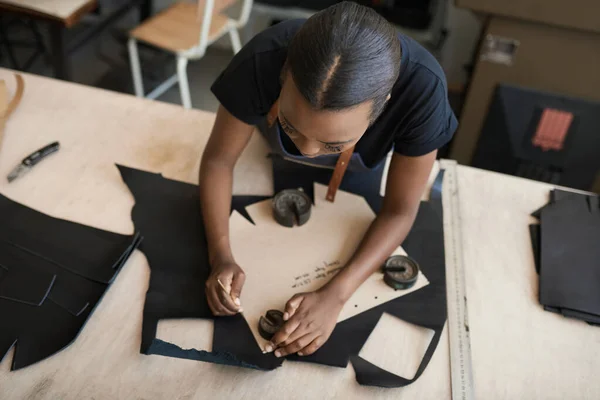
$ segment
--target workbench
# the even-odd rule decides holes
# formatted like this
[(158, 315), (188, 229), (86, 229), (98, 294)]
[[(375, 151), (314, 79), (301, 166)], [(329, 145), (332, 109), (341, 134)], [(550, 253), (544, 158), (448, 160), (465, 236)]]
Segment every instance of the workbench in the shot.
[[(457, 167), (475, 392), (478, 399), (600, 399), (600, 329), (543, 310), (537, 301), (537, 279), (529, 236), (530, 213), (548, 201), (549, 185), (461, 166)], [(54, 140), (60, 140), (63, 149), (11, 184), (0, 178), (0, 192), (11, 199), (48, 214), (124, 234), (134, 232), (130, 214), (134, 202), (114, 163), (165, 174), (167, 178), (196, 183), (201, 155), (214, 122), (214, 114), (24, 74), (26, 86), (22, 102), (8, 122), (0, 154), (0, 175), (4, 177), (24, 156)], [(16, 372), (9, 372), (12, 350), (0, 364), (0, 399), (128, 399), (139, 398), (206, 399), (234, 398), (261, 399), (365, 398), (446, 399), (451, 397), (448, 338), (446, 330), (430, 363), (418, 382), (401, 389), (381, 389), (357, 385), (351, 365), (344, 369), (289, 361), (273, 372), (264, 372), (139, 353), (143, 303), (150, 271), (143, 253), (136, 251), (114, 283), (75, 342), (67, 349), (35, 365)], [(371, 352), (371, 359), (401, 371), (414, 371), (422, 354), (409, 348), (425, 349), (429, 333), (403, 322), (383, 318), (385, 324), (376, 328), (363, 351)], [(267, 146), (257, 133), (235, 169), (235, 194), (272, 194), (272, 179)], [(159, 326), (159, 338), (178, 339), (183, 346), (210, 349), (212, 334), (211, 321), (173, 321)], [(0, 75), (14, 91), (12, 71), (0, 70)]]
[(60, 79), (71, 80), (71, 69), (69, 63), (68, 55), (103, 30), (114, 21), (122, 16), (135, 6), (139, 9), (141, 22), (149, 17), (152, 12), (152, 0), (130, 0), (122, 1), (118, 7), (99, 23), (88, 31), (74, 43), (66, 43), (65, 32), (80, 22), (82, 18), (96, 9), (99, 4), (99, 0), (0, 0), (0, 13), (8, 13), (25, 18), (29, 18), (46, 23), (49, 29), (51, 58), (55, 77)]

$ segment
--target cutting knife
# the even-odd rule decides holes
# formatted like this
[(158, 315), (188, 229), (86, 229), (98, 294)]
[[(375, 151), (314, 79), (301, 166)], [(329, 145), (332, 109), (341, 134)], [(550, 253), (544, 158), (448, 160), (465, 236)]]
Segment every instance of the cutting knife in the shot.
[(56, 152), (61, 148), (59, 142), (53, 142), (31, 154), (22, 160), (22, 162), (14, 168), (8, 176), (7, 175), (8, 182), (11, 182), (18, 178), (26, 173), (33, 167), (48, 156)]

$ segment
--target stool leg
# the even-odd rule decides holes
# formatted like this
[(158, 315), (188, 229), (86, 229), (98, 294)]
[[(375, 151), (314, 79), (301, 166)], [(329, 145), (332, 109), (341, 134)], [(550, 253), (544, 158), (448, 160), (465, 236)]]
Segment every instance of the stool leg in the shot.
[(144, 92), (141, 69), (138, 51), (137, 42), (134, 38), (130, 38), (128, 42), (128, 51), (129, 55), (134, 87), (134, 92), (137, 97), (144, 97)]
[(229, 29), (229, 33), (233, 51), (234, 53), (235, 54), (241, 50), (241, 43), (238, 31), (235, 27), (233, 27)]
[(177, 60), (177, 72), (179, 80), (179, 85), (181, 98), (183, 107), (187, 109), (191, 109), (191, 99), (187, 74), (187, 69), (188, 59), (184, 57), (179, 56)]

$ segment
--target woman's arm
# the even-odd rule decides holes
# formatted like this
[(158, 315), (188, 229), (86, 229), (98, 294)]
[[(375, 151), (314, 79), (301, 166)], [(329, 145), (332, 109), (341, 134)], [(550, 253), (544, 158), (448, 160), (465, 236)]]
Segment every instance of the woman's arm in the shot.
[(367, 232), (349, 263), (336, 277), (329, 282), (329, 289), (335, 292), (344, 303), (368, 277), (379, 268), (390, 255), (404, 240), (410, 231), (419, 208), (420, 200), (425, 189), (437, 152), (435, 151), (420, 157), (407, 157), (394, 153), (390, 165), (386, 187), (386, 192), (381, 210)]
[(283, 328), (274, 336), (267, 350), (278, 348), (276, 356), (283, 356), (293, 353), (308, 355), (314, 353), (329, 337), (335, 326), (339, 314), (344, 304), (364, 281), (373, 273), (379, 269), (387, 257), (403, 242), (411, 228), (417, 213), (421, 197), (425, 189), (437, 152), (435, 151), (421, 157), (408, 157), (394, 153), (389, 169), (385, 196), (381, 210), (365, 235), (354, 255), (345, 267), (323, 288), (315, 292), (296, 295), (287, 303), (284, 317), (287, 321)]
[[(207, 300), (213, 312), (217, 315), (232, 315), (240, 311), (239, 297), (245, 278), (243, 271), (235, 262), (231, 251), (229, 237), (229, 220), (231, 203), (234, 166), (250, 139), (254, 128), (237, 119), (220, 105), (213, 129), (202, 157), (199, 178), (200, 199), (208, 246), (211, 274), (206, 283), (206, 290)], [(220, 286), (218, 280), (230, 291), (231, 295), (227, 295)]]

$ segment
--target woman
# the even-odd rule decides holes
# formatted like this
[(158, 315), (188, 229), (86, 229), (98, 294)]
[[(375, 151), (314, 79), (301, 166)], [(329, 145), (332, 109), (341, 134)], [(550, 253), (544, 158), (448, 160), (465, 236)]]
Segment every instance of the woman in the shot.
[[(221, 104), (201, 165), (200, 190), (212, 271), (206, 283), (207, 300), (215, 315), (234, 315), (242, 309), (239, 299), (245, 279), (243, 267), (236, 264), (230, 247), (228, 226), (234, 167), (257, 125), (286, 171), (297, 171), (297, 167), (315, 170), (334, 166), (340, 153), (351, 154), (345, 179), (358, 183), (362, 190), (377, 191), (386, 155), (393, 149), (383, 206), (350, 261), (326, 286), (314, 292), (296, 295), (286, 303), (284, 318), (287, 322), (273, 338), (266, 350), (280, 357), (293, 353), (311, 355), (329, 338), (344, 303), (402, 242), (411, 228), (438, 149), (450, 140), (458, 124), (448, 104), (446, 83), (442, 69), (433, 57), (412, 39), (398, 34), (391, 25), (371, 9), (349, 2), (343, 2), (321, 11), (307, 20), (286, 21), (260, 33), (241, 50), (213, 85), (212, 90)], [(223, 290), (220, 283), (225, 285), (230, 294)]]

